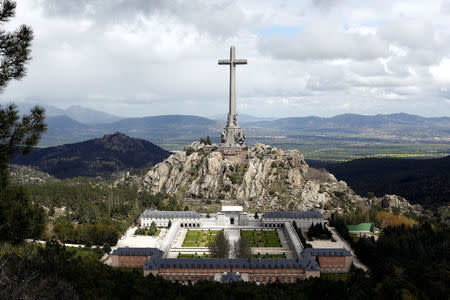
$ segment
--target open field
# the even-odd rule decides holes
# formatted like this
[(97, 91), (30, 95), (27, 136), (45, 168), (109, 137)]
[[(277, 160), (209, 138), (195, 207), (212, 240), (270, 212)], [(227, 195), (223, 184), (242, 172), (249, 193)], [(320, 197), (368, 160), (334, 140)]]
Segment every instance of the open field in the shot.
[(219, 231), (217, 230), (189, 230), (187, 233), (182, 245), (182, 247), (208, 247), (210, 242), (214, 240)]
[(250, 243), (251, 248), (252, 247), (281, 247), (281, 245), (277, 232), (274, 230), (241, 230), (241, 237), (243, 237), (247, 239)]

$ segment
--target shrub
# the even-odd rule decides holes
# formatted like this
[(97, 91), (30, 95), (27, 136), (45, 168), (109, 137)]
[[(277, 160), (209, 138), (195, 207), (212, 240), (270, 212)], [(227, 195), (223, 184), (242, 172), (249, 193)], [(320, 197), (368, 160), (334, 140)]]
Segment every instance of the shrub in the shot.
[(195, 150), (191, 147), (184, 147), (184, 150), (186, 154), (186, 156), (190, 156), (191, 154), (195, 152)]

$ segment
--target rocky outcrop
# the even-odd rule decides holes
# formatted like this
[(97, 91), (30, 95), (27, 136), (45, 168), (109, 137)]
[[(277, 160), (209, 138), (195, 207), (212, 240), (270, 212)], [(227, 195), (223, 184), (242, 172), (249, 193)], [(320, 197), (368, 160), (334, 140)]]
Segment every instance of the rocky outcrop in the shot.
[(258, 144), (248, 150), (248, 159), (241, 163), (233, 163), (219, 151), (211, 151), (199, 143), (193, 143), (187, 152), (176, 153), (152, 168), (140, 181), (141, 189), (155, 193), (162, 192), (178, 196), (185, 199), (193, 198), (230, 200), (243, 205), (246, 209), (262, 211), (267, 210), (304, 210), (316, 207), (326, 214), (330, 212), (342, 212), (350, 210), (364, 209), (371, 205), (378, 205), (388, 209), (398, 208), (402, 212), (413, 210), (418, 211), (418, 207), (412, 206), (403, 198), (396, 196), (388, 196), (370, 199), (359, 196), (350, 189), (345, 182), (336, 180), (334, 176), (326, 171), (310, 168), (299, 151), (293, 150), (288, 152), (266, 145)]

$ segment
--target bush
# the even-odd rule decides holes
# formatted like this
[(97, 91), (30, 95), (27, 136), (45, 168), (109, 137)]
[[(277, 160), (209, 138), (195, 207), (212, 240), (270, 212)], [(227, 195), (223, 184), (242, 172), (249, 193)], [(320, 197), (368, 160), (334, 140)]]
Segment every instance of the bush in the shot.
[(228, 184), (226, 185), (225, 185), (223, 189), (225, 192), (229, 192), (231, 190), (231, 186)]
[(191, 147), (184, 147), (184, 150), (186, 154), (186, 156), (190, 156), (191, 154), (195, 152), (195, 150)]

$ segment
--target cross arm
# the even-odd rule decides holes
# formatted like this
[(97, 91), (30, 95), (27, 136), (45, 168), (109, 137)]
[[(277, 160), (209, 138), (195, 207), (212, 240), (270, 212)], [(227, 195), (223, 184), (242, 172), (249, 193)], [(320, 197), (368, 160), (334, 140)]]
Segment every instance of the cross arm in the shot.
[(218, 64), (221, 65), (230, 65), (231, 63), (231, 61), (230, 60), (222, 59), (218, 61)]
[(235, 59), (234, 62), (234, 64), (247, 64), (247, 59)]

